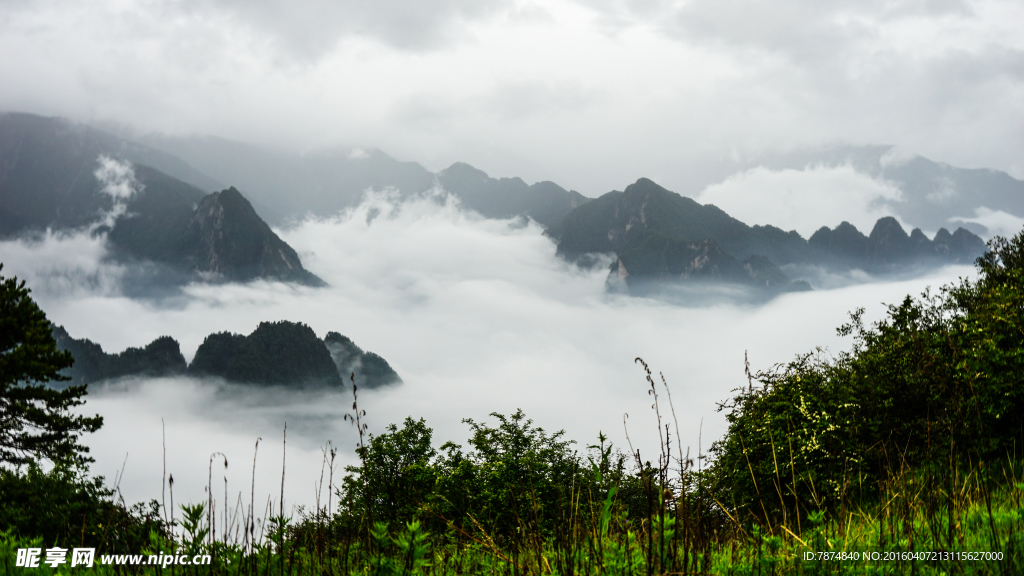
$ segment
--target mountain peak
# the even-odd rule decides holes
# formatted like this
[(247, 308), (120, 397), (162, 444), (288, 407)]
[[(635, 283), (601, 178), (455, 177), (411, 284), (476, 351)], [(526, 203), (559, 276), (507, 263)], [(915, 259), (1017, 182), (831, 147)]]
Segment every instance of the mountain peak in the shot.
[(450, 178), (456, 178), (461, 180), (468, 179), (477, 180), (482, 182), (488, 179), (489, 175), (483, 171), (467, 163), (461, 162), (456, 162), (439, 173), (439, 176)]
[(627, 195), (649, 194), (653, 193), (658, 194), (675, 194), (664, 188), (648, 178), (642, 177), (635, 182), (626, 187), (624, 191)]
[(188, 225), (184, 242), (190, 267), (196, 271), (218, 274), (230, 280), (246, 281), (265, 277), (302, 282), (314, 286), (323, 285), (323, 281), (303, 268), (296, 252), (275, 234), (257, 214), (249, 201), (234, 186), (221, 191), (209, 194), (200, 201)]

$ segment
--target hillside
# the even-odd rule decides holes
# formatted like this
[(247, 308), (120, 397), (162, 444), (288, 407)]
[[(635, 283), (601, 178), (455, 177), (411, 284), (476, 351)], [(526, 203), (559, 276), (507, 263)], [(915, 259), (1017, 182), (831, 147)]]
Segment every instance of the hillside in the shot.
[(386, 385), (401, 383), (401, 379), (384, 358), (372, 352), (365, 351), (359, 347), (349, 338), (336, 332), (328, 332), (324, 339), (324, 343), (330, 354), (340, 375), (345, 379), (354, 376), (357, 385), (371, 388)]
[(123, 261), (147, 261), (164, 265), (175, 273), (161, 277), (164, 281), (213, 280), (244, 281), (266, 278), (319, 286), (324, 282), (304, 269), (295, 251), (279, 238), (259, 216), (250, 202), (234, 187), (212, 194), (152, 166), (131, 162), (133, 158), (154, 163), (196, 182), (212, 185), (216, 183), (174, 157), (85, 126), (58, 119), (21, 114), (2, 114), (0, 122), (0, 236), (13, 236), (51, 230), (89, 229), (94, 232), (106, 232), (112, 256)]

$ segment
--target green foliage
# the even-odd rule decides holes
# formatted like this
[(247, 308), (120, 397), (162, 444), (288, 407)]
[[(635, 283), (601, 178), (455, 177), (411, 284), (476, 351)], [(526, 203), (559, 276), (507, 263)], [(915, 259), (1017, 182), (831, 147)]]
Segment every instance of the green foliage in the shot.
[(418, 517), (421, 505), (434, 493), (436, 479), (432, 461), (437, 452), (431, 447), (432, 430), (426, 426), (425, 421), (406, 418), (402, 428), (398, 429), (394, 424), (388, 425), (386, 433), (379, 436), (372, 436), (365, 447), (359, 449), (363, 465), (359, 467), (347, 466), (346, 471), (350, 473), (343, 481), (343, 504), (347, 513), (358, 517), (368, 508), (373, 510), (374, 520), (386, 523), (396, 524), (409, 522)]
[(908, 469), (929, 471), (937, 478), (947, 478), (958, 468), (1020, 455), (1024, 428), (1024, 269), (1024, 231), (1011, 240), (995, 239), (978, 263), (979, 279), (944, 287), (937, 296), (927, 293), (891, 306), (885, 319), (866, 327), (859, 309), (838, 332), (855, 338), (852, 350), (829, 359), (820, 350), (754, 376), (762, 386), (743, 389), (726, 405), (729, 432), (710, 450), (716, 459), (708, 477), (722, 505), (742, 517), (773, 524), (801, 517), (801, 511), (839, 508), (876, 495), (880, 487)]
[(29, 462), (24, 472), (0, 468), (0, 499), (4, 504), (0, 509), (0, 528), (22, 536), (41, 537), (47, 545), (59, 544), (65, 547), (76, 546), (91, 546), (103, 551), (125, 553), (139, 550), (149, 539), (149, 531), (163, 531), (156, 502), (137, 504), (129, 509), (114, 501), (114, 491), (104, 486), (102, 477), (88, 478), (85, 468), (66, 462), (58, 462), (52, 469), (44, 472), (35, 462)]
[(102, 538), (102, 525), (106, 519), (103, 513), (104, 501), (109, 501), (113, 493), (103, 486), (101, 479), (86, 479), (83, 470), (62, 462), (45, 473), (36, 463), (30, 462), (23, 473), (8, 469), (0, 469), (0, 498), (5, 504), (0, 510), (0, 527), (14, 530), (19, 534), (43, 537), (46, 542), (77, 542), (87, 539), (92, 543)]
[(568, 497), (569, 486), (580, 472), (579, 460), (571, 449), (571, 441), (562, 440), (563, 431), (549, 435), (519, 411), (510, 416), (492, 413), (500, 424), (494, 428), (465, 419), (473, 432), (468, 444), (474, 449), (464, 456), (459, 448), (449, 444), (441, 467), (454, 472), (444, 486), (444, 495), (450, 495), (448, 502), (459, 503), (446, 510), (446, 517), (462, 518), (471, 513), (488, 533), (510, 539), (519, 527), (532, 524), (543, 532), (551, 530), (559, 519), (553, 508)]
[(0, 276), (0, 463), (25, 464), (36, 458), (46, 458), (56, 461), (73, 459), (84, 462), (88, 448), (78, 442), (80, 433), (96, 431), (102, 425), (102, 418), (73, 415), (73, 409), (84, 403), (85, 386), (72, 386), (60, 391), (49, 388), (46, 383), (65, 380), (58, 372), (72, 365), (73, 359), (69, 353), (58, 351), (47, 317), (31, 298), (24, 282)]
[(451, 525), (467, 534), (483, 531), (492, 537), (505, 541), (517, 539), (524, 526), (532, 526), (548, 534), (560, 520), (559, 505), (565, 503), (574, 482), (579, 483), (582, 468), (570, 442), (561, 439), (563, 433), (548, 434), (518, 411), (510, 416), (491, 414), (499, 423), (495, 428), (469, 419), (463, 421), (470, 426), (469, 453), (450, 441), (443, 445), (439, 455), (431, 446), (431, 431), (422, 420), (406, 419), (401, 429), (391, 424), (385, 434), (371, 438), (359, 452), (364, 465), (349, 468), (340, 494), (343, 517), (357, 524), (367, 510), (372, 510), (373, 520), (394, 524), (404, 524), (416, 520), (437, 531)]

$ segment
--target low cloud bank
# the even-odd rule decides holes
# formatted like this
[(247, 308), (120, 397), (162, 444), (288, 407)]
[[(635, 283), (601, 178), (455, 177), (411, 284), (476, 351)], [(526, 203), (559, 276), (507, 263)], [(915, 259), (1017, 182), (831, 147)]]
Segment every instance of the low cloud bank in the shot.
[(738, 219), (750, 225), (773, 225), (786, 230), (795, 230), (806, 239), (822, 226), (832, 228), (847, 220), (867, 236), (879, 218), (896, 214), (889, 204), (901, 201), (902, 193), (894, 183), (877, 179), (857, 171), (851, 164), (832, 167), (810, 166), (802, 170), (789, 169), (777, 170), (759, 167), (742, 172), (703, 190), (697, 199), (702, 203), (713, 204)]
[(975, 223), (984, 226), (987, 230), (990, 236), (999, 235), (1008, 238), (1012, 237), (1024, 229), (1024, 219), (1001, 210), (994, 210), (981, 206), (975, 210), (975, 214), (973, 218), (957, 218), (951, 219), (951, 226), (957, 226), (967, 223)]
[[(470, 434), (463, 417), (487, 422), (489, 412), (511, 413), (520, 408), (548, 432), (564, 428), (581, 452), (603, 432), (624, 449), (623, 414), (634, 446), (653, 459), (657, 446), (656, 426), (638, 356), (666, 378), (671, 387), (684, 446), (705, 450), (724, 431), (724, 419), (714, 406), (745, 381), (742, 362), (746, 350), (755, 369), (765, 368), (821, 345), (836, 352), (849, 346), (834, 333), (849, 311), (864, 305), (868, 319), (881, 317), (886, 303), (971, 273), (968, 267), (945, 268), (916, 279), (845, 285), (834, 289), (784, 295), (761, 306), (718, 304), (695, 308), (605, 292), (605, 269), (579, 270), (554, 257), (554, 246), (536, 225), (513, 220), (483, 220), (441, 194), (399, 203), (388, 193), (373, 193), (357, 207), (328, 219), (311, 219), (278, 234), (298, 251), (306, 267), (331, 284), (323, 290), (271, 282), (223, 285), (191, 284), (172, 300), (132, 299), (113, 288), (123, 269), (104, 263), (101, 238), (50, 236), (36, 242), (2, 242), (6, 274), (27, 279), (44, 311), (76, 337), (90, 338), (115, 352), (165, 334), (177, 338), (187, 359), (211, 331), (251, 332), (260, 321), (305, 321), (321, 336), (333, 329), (386, 358), (405, 384), (360, 392), (359, 402), (373, 434), (409, 416), (425, 418), (438, 445), (448, 440), (463, 444)], [(280, 492), (282, 427), (289, 422), (285, 506), (314, 504), (326, 440), (339, 447), (339, 466), (355, 463), (356, 431), (341, 418), (351, 407), (351, 392), (299, 392), (228, 385), (218, 381), (174, 378), (120, 382), (94, 387), (84, 410), (105, 415), (105, 428), (86, 440), (97, 460), (92, 471), (113, 478), (129, 455), (120, 488), (128, 501), (159, 499), (162, 468), (161, 418), (166, 427), (167, 471), (175, 476), (175, 502), (204, 501), (210, 453), (225, 453), (231, 465), (214, 464), (214, 493), (222, 507), (225, 476), (231, 507), (240, 496), (248, 503), (254, 442), (262, 437), (257, 461), (255, 497), (259, 511)]]

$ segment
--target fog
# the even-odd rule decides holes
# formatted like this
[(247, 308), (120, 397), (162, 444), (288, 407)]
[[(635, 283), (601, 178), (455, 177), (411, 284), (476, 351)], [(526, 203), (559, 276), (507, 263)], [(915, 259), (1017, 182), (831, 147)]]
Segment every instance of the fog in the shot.
[[(865, 306), (867, 320), (883, 316), (884, 304), (972, 273), (969, 267), (949, 267), (910, 280), (876, 281), (854, 275), (808, 278), (818, 290), (781, 296), (759, 306), (724, 302), (693, 306), (606, 292), (606, 267), (579, 270), (554, 257), (555, 247), (536, 224), (520, 220), (487, 220), (465, 211), (442, 192), (398, 204), (393, 193), (369, 193), (360, 205), (329, 219), (308, 218), (294, 228), (276, 231), (299, 252), (305, 266), (330, 285), (319, 289), (268, 282), (223, 285), (189, 284), (173, 297), (129, 298), (120, 286), (128, 271), (105, 258), (104, 238), (84, 232), (0, 243), (5, 275), (25, 279), (47, 316), (77, 338), (90, 338), (111, 352), (145, 344), (162, 334), (175, 337), (189, 360), (206, 335), (223, 330), (248, 334), (262, 321), (287, 320), (308, 323), (320, 337), (334, 329), (387, 359), (405, 383), (383, 389), (359, 390), (359, 403), (372, 434), (409, 416), (427, 419), (437, 447), (448, 439), (464, 445), (469, 433), (463, 418), (492, 422), (489, 412), (511, 413), (519, 408), (547, 431), (563, 430), (581, 452), (603, 432), (619, 447), (625, 447), (624, 414), (633, 446), (652, 459), (657, 445), (656, 425), (642, 370), (633, 360), (641, 356), (670, 386), (684, 446), (705, 451), (724, 431), (724, 418), (715, 408), (736, 387), (745, 386), (744, 352), (754, 369), (764, 369), (820, 346), (833, 353), (850, 346), (834, 332), (855, 308)], [(160, 499), (166, 437), (166, 471), (174, 476), (174, 503), (204, 501), (211, 453), (222, 452), (230, 463), (226, 471), (219, 458), (212, 471), (214, 494), (222, 510), (226, 477), (229, 504), (249, 500), (255, 442), (260, 438), (254, 496), (260, 516), (269, 498), (277, 502), (281, 488), (283, 427), (287, 421), (286, 507), (315, 504), (326, 441), (339, 448), (334, 483), (338, 485), (343, 465), (354, 463), (355, 430), (342, 416), (351, 410), (351, 391), (315, 392), (256, 388), (210, 380), (163, 378), (92, 385), (84, 412), (104, 415), (102, 430), (85, 438), (96, 460), (91, 471), (119, 481), (119, 490), (127, 502)]]

